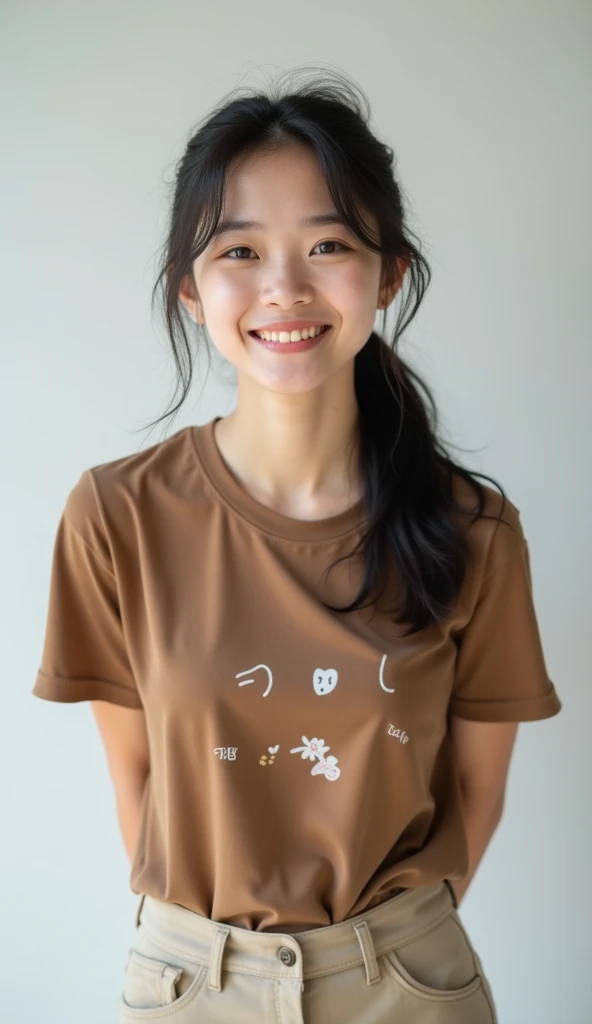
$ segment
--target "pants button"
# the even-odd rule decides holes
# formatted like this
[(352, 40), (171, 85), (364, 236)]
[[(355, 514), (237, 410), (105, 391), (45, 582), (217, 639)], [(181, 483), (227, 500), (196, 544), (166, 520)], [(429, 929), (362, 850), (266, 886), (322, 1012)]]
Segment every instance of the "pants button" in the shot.
[(295, 952), (291, 949), (287, 947), (280, 947), (277, 954), (279, 958), (284, 964), (288, 966), (292, 966), (296, 961), (296, 956)]

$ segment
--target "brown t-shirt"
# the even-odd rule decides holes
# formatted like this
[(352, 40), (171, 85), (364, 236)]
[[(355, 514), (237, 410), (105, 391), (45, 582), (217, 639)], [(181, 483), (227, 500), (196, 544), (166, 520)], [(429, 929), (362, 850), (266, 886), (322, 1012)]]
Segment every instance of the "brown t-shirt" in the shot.
[[(388, 898), (395, 887), (413, 887), (462, 876), (469, 869), (459, 787), (447, 725), (448, 713), (479, 721), (529, 721), (554, 716), (562, 705), (547, 674), (533, 602), (527, 543), (516, 506), (507, 502), (503, 522), (480, 518), (467, 532), (475, 558), (454, 609), (445, 622), (404, 639), (385, 606), (393, 596), (387, 592), (378, 607), (341, 615), (325, 609), (324, 601), (343, 607), (357, 594), (363, 565), (360, 554), (324, 574), (329, 564), (351, 549), (364, 525), (363, 503), (323, 520), (295, 520), (261, 504), (245, 490), (224, 461), (214, 439), (214, 421), (184, 428), (146, 450), (86, 469), (68, 495), (55, 538), (45, 642), (33, 694), (51, 701), (105, 700), (145, 711), (151, 766), (144, 790), (140, 833), (130, 876), (130, 889), (179, 904), (215, 920), (255, 930), (298, 930), (340, 922)], [(498, 492), (486, 486), (487, 512), (497, 515), (502, 500)], [(473, 494), (459, 476), (459, 493)]]

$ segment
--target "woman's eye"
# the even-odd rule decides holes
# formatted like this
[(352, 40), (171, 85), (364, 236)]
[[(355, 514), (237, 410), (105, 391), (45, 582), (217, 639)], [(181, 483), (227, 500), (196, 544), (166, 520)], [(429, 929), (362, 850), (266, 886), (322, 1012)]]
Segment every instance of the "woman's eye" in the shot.
[[(315, 248), (319, 248), (321, 246), (338, 246), (347, 251), (350, 248), (343, 243), (332, 240), (328, 240), (317, 244)], [(253, 252), (253, 250), (246, 246), (236, 246), (222, 255), (228, 258), (232, 253), (243, 252)], [(321, 255), (330, 255), (334, 253), (328, 252), (321, 253)], [(242, 257), (232, 257), (241, 261)]]
[(237, 246), (222, 255), (226, 256), (225, 257), (229, 256), (232, 252), (243, 251), (254, 251), (249, 249), (249, 247), (245, 246)]
[[(328, 240), (318, 244), (317, 248), (320, 246), (324, 246), (329, 245), (342, 247), (341, 248), (348, 251), (349, 247), (340, 242), (333, 240)], [(328, 254), (333, 254), (331, 253), (325, 253)]]

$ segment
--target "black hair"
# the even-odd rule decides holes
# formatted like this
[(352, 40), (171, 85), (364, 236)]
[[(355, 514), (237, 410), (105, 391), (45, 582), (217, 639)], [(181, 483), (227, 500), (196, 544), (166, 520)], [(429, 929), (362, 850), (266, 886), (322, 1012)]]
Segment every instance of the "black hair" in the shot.
[[(370, 108), (363, 91), (337, 73), (283, 88), (280, 80), (265, 89), (236, 91), (224, 97), (193, 132), (177, 165), (169, 224), (160, 270), (152, 294), (152, 305), (159, 294), (182, 396), (167, 416), (176, 411), (188, 395), (193, 373), (192, 340), (186, 332), (203, 337), (202, 328), (191, 321), (178, 295), (184, 282), (193, 281), (192, 264), (207, 247), (221, 215), (229, 163), (256, 151), (275, 151), (299, 141), (314, 153), (340, 216), (365, 246), (382, 256), (383, 288), (397, 288), (398, 318), (390, 344), (385, 339), (386, 308), (381, 334), (373, 331), (355, 358), (354, 377), (359, 414), (358, 465), (367, 523), (356, 547), (345, 558), (361, 553), (364, 575), (357, 597), (346, 607), (325, 606), (335, 612), (353, 612), (384, 590), (388, 576), (394, 568), (400, 596), (396, 622), (409, 624), (406, 636), (445, 619), (461, 589), (472, 553), (461, 519), (495, 518), (484, 513), (486, 490), (475, 477), (480, 476), (496, 485), (504, 497), (500, 517), (507, 497), (495, 479), (454, 462), (438, 434), (438, 415), (431, 389), (397, 352), (397, 341), (417, 312), (431, 278), (431, 270), (407, 221), (402, 191), (394, 172), (396, 163), (393, 150), (369, 128)], [(468, 508), (456, 488), (462, 479), (476, 495), (476, 508)], [(379, 226), (379, 238), (368, 230), (363, 211), (371, 211)]]

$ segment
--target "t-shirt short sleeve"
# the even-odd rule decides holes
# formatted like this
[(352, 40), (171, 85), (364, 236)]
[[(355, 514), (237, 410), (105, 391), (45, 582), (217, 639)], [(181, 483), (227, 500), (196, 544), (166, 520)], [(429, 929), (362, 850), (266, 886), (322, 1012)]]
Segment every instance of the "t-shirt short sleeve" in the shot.
[(85, 470), (69, 494), (57, 527), (52, 556), (48, 607), (42, 655), (32, 693), (46, 700), (68, 702), (99, 699), (133, 708), (141, 708), (142, 704), (128, 657), (119, 604), (117, 581), (113, 566), (97, 484), (92, 470)]
[(457, 642), (458, 650), (454, 683), (449, 708), (451, 713), (462, 718), (480, 721), (526, 721), (548, 718), (558, 713), (562, 705), (547, 672), (535, 610), (528, 544), (523, 532), (518, 510), (510, 505), (511, 527), (503, 522), (496, 525), (474, 609)]

